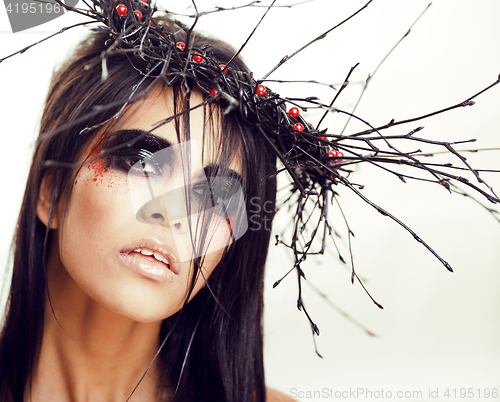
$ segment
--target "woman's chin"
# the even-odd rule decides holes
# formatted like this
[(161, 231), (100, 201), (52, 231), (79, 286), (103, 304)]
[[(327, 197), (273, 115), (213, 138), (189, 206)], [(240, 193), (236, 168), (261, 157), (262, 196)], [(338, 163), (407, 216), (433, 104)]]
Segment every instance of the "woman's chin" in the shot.
[(121, 277), (114, 279), (106, 285), (103, 280), (102, 287), (85, 288), (86, 286), (79, 285), (82, 291), (81, 305), (75, 298), (74, 305), (80, 304), (83, 310), (89, 314), (88, 318), (92, 319), (99, 315), (110, 322), (124, 318), (141, 323), (152, 323), (159, 322), (173, 315), (182, 308), (186, 295), (186, 290), (183, 286), (166, 283), (160, 285), (154, 280), (140, 277), (125, 278)]

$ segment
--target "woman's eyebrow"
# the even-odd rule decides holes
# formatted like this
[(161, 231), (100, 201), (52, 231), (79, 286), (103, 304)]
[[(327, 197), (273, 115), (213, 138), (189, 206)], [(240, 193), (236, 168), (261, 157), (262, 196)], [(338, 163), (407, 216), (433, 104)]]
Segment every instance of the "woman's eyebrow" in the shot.
[(140, 148), (145, 149), (153, 153), (167, 148), (172, 146), (172, 143), (164, 138), (143, 130), (137, 129), (126, 129), (113, 132), (108, 140), (107, 147), (116, 147), (122, 145), (128, 148)]

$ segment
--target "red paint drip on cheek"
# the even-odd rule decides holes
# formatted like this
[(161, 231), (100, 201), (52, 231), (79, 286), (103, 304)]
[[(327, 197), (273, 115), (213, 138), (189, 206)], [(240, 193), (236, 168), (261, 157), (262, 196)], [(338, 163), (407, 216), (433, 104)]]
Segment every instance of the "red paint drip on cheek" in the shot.
[(114, 183), (115, 183), (115, 180), (117, 185), (119, 181), (119, 177), (115, 174), (114, 176), (109, 178), (108, 183), (107, 183), (109, 188), (112, 188)]
[[(87, 166), (87, 167), (91, 174), (88, 181), (92, 181), (96, 183), (96, 185), (105, 184), (105, 181), (110, 181), (112, 184), (111, 177), (106, 177), (110, 170), (106, 160), (98, 157), (100, 153), (103, 148), (103, 144), (99, 144), (93, 151), (89, 157), (91, 161)], [(96, 157), (98, 159), (91, 160)]]
[(93, 181), (96, 182), (99, 180), (102, 182), (109, 170), (109, 169), (106, 165), (105, 161), (101, 159), (96, 159), (96, 160), (92, 162), (89, 166), (93, 173)]

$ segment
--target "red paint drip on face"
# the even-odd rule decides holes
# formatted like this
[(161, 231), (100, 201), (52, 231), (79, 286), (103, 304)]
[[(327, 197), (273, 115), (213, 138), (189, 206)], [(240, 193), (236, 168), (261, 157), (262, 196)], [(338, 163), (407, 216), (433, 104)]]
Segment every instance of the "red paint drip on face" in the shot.
[(97, 157), (99, 153), (100, 153), (103, 148), (104, 145), (103, 142), (100, 142), (95, 148), (89, 157), (90, 159)]
[(93, 173), (92, 181), (98, 183), (104, 184), (105, 175), (108, 173), (109, 169), (106, 162), (103, 158), (99, 158), (99, 154), (103, 148), (103, 143), (100, 143), (93, 151), (89, 157), (90, 159), (97, 158), (92, 160), (88, 166), (88, 169), (92, 171)]
[(97, 159), (91, 163), (89, 167), (92, 169), (94, 175), (93, 180), (95, 183), (99, 180), (103, 180), (109, 169), (106, 165), (105, 161), (101, 159)]

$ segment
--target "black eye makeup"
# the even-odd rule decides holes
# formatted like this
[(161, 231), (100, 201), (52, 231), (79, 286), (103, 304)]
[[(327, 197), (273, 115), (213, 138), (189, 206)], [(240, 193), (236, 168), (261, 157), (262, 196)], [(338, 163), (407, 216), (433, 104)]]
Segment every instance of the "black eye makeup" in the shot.
[(157, 136), (141, 130), (120, 130), (113, 133), (107, 141), (105, 148), (110, 151), (105, 157), (110, 168), (123, 172), (128, 174), (133, 166), (136, 171), (138, 166), (142, 167), (141, 172), (152, 178), (164, 176), (166, 168), (165, 163), (161, 163), (157, 158), (153, 157), (155, 153), (171, 146), (172, 144), (163, 138)]
[[(108, 151), (104, 157), (107, 167), (121, 172), (125, 174), (131, 174), (135, 171), (140, 176), (146, 176), (151, 179), (158, 179), (168, 176), (172, 168), (167, 159), (155, 157), (156, 153), (173, 146), (168, 140), (145, 131), (137, 130), (119, 130), (111, 134), (106, 141), (104, 148)], [(214, 163), (204, 167), (203, 173), (190, 185), (190, 192), (194, 199), (207, 205), (220, 205), (228, 200), (241, 188), (242, 178), (238, 173), (231, 169), (222, 168)]]
[(239, 174), (231, 170), (227, 171), (222, 175), (218, 172), (219, 168), (213, 165), (209, 165), (204, 169), (207, 180), (192, 185), (192, 194), (200, 200), (210, 201), (213, 206), (222, 204), (227, 201), (241, 188), (242, 180)]
[(185, 178), (182, 185), (182, 175), (188, 172), (188, 167), (183, 165), (190, 162), (181, 157), (182, 144), (173, 144), (163, 138), (141, 130), (122, 130), (112, 133), (106, 141), (105, 146), (106, 151), (102, 158), (106, 163), (107, 167), (128, 176), (132, 201), (138, 220), (144, 223), (157, 223), (143, 219), (142, 210), (148, 205), (159, 202), (160, 197), (171, 206), (185, 204), (185, 208), (175, 208), (169, 211), (169, 219), (178, 219), (194, 214), (210, 210), (210, 214), (227, 218), (235, 216), (244, 204), (244, 196), (242, 192), (242, 178), (237, 172), (224, 166), (213, 163), (202, 168), (200, 163), (195, 160), (200, 157), (194, 144), (184, 144), (188, 148), (194, 145), (192, 159), (194, 163), (189, 178)]
[(236, 196), (237, 192), (242, 190), (242, 180), (239, 174), (231, 170), (224, 170), (223, 174), (217, 165), (210, 165), (205, 168), (206, 179), (198, 183), (194, 183), (190, 188), (192, 196), (195, 201), (200, 211), (216, 207), (215, 214), (227, 217), (234, 216), (241, 207), (240, 202), (242, 201), (241, 197)]

